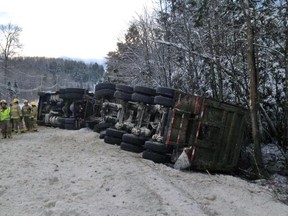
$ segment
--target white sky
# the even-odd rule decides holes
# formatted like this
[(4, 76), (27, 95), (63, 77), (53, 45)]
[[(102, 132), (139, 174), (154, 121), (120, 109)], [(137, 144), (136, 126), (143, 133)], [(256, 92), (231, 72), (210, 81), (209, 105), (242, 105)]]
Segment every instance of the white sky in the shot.
[(129, 23), (137, 14), (142, 14), (144, 7), (151, 5), (151, 0), (0, 0), (0, 24), (8, 24), (9, 22), (17, 25), (23, 29), (20, 40), (23, 46), (22, 56), (71, 57), (72, 58), (91, 59), (103, 59), (109, 51), (114, 51), (116, 48), (116, 44), (121, 35), (128, 29)]

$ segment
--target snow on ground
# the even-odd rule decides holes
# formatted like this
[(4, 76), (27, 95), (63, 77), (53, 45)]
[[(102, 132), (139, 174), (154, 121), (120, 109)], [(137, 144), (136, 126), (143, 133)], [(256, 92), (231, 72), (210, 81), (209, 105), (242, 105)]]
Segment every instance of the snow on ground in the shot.
[(102, 216), (131, 215), (136, 216), (155, 215), (159, 216), (163, 215), (198, 215), (267, 215), (288, 216), (288, 206), (278, 201), (276, 195), (263, 186), (246, 182), (246, 181), (227, 175), (210, 175), (194, 172), (183, 172), (173, 169), (162, 164), (155, 164), (151, 161), (142, 159), (141, 155), (120, 150), (118, 146), (106, 144), (100, 139), (97, 133), (84, 129), (73, 131), (41, 127), (39, 133), (28, 133), (14, 136), (12, 140), (0, 140), (0, 216), (7, 216)]

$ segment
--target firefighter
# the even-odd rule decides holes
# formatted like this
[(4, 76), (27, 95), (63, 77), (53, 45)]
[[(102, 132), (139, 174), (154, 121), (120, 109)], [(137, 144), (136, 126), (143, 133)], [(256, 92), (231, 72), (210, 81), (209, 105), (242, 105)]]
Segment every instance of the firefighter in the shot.
[(31, 107), (28, 103), (28, 100), (24, 100), (24, 104), (22, 108), (22, 115), (24, 120), (25, 126), (27, 131), (30, 131), (31, 129), (31, 125), (30, 121), (31, 111), (32, 108)]
[(38, 132), (37, 127), (37, 121), (36, 123), (37, 119), (38, 109), (36, 105), (36, 102), (31, 102), (31, 107), (32, 105), (30, 119), (31, 128), (30, 128), (31, 130), (36, 132), (37, 130)]
[[(16, 133), (20, 132), (23, 133), (25, 132), (23, 126), (23, 120), (22, 113), (21, 109), (19, 105), (19, 100), (16, 98), (14, 98), (12, 102), (11, 111), (11, 119), (13, 123), (12, 126), (12, 131), (14, 131)], [(18, 131), (19, 130), (21, 131)]]
[(0, 108), (0, 121), (2, 137), (3, 139), (6, 138), (12, 138), (11, 118), (11, 111), (9, 106), (7, 106), (7, 101), (5, 100), (1, 100), (0, 103), (1, 107)]
[[(11, 120), (10, 121), (11, 125), (12, 133), (14, 132), (14, 123), (11, 115)], [(11, 101), (9, 105), (10, 107), (10, 112), (11, 114), (11, 109), (13, 104), (13, 100), (12, 103)]]

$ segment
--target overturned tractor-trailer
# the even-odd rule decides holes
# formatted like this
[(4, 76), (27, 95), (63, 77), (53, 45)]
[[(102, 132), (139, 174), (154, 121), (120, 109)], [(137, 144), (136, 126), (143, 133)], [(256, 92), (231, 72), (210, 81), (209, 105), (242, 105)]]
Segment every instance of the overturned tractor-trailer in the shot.
[(67, 129), (77, 129), (88, 126), (95, 129), (94, 131), (100, 133), (100, 138), (104, 138), (104, 143), (119, 145), (122, 150), (141, 153), (143, 158), (159, 163), (174, 164), (175, 168), (179, 169), (188, 167), (199, 170), (220, 171), (229, 172), (236, 169), (245, 134), (247, 121), (247, 110), (241, 107), (208, 98), (188, 94), (172, 88), (160, 87), (154, 89), (142, 86), (130, 86), (108, 83), (97, 84), (93, 93), (83, 89), (61, 89), (57, 92), (51, 93), (39, 93), (38, 122), (48, 126), (54, 126)]
[[(167, 111), (166, 117), (159, 128), (160, 134), (155, 134), (150, 141), (146, 141), (145, 146), (145, 150), (142, 157), (154, 160), (156, 162), (175, 162), (175, 168), (181, 168), (190, 167), (194, 169), (203, 170), (231, 171), (235, 169), (237, 165), (246, 129), (247, 119), (247, 110), (237, 106), (211, 99), (197, 96), (185, 94), (183, 97), (178, 95), (175, 100), (175, 104)], [(162, 141), (157, 141), (157, 139)]]

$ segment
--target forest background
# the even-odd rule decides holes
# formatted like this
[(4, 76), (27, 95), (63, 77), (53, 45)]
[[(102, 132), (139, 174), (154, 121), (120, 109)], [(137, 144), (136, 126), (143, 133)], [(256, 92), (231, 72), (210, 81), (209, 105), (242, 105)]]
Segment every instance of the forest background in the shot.
[(70, 59), (60, 58), (32, 57), (15, 57), (7, 60), (7, 64), (6, 67), (4, 59), (0, 67), (0, 93), (1, 97), (9, 101), (16, 97), (21, 99), (35, 100), (38, 98), (38, 92), (45, 91), (55, 91), (61, 88), (72, 87), (81, 88), (85, 88), (93, 92), (95, 84), (102, 78), (104, 71), (104, 66), (97, 63), (86, 63), (83, 61)]
[(136, 85), (143, 85), (152, 87), (163, 86), (172, 87), (190, 93), (214, 98), (223, 101), (246, 107), (250, 109), (252, 121), (251, 127), (257, 127), (251, 135), (262, 142), (278, 141), (279, 145), (287, 147), (288, 109), (287, 103), (288, 47), (288, 0), (259, 0), (255, 1), (211, 0), (198, 1), (194, 0), (160, 0), (157, 5), (157, 9), (152, 13), (145, 13), (139, 16), (130, 26), (123, 41), (117, 44), (118, 50), (108, 53), (107, 70), (104, 76), (107, 81)]

